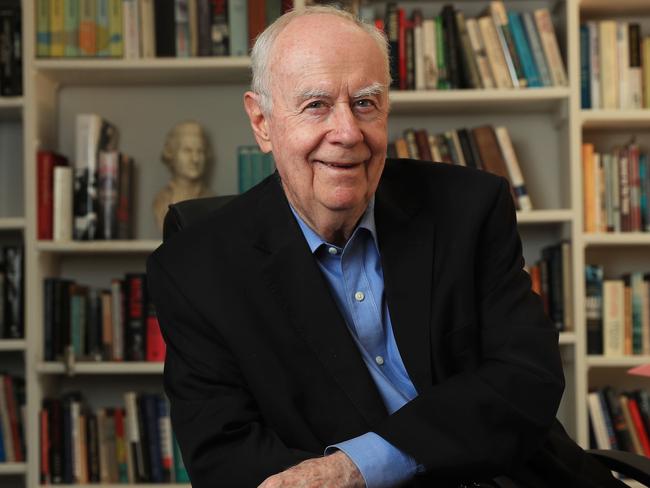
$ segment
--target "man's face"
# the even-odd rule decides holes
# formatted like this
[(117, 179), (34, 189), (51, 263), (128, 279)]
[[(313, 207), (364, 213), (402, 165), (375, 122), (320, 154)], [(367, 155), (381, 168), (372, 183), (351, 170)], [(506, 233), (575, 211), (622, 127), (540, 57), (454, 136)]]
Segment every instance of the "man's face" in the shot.
[(375, 191), (385, 162), (387, 140), (388, 88), (384, 58), (375, 40), (348, 21), (329, 15), (311, 15), (294, 20), (278, 37), (271, 58), (271, 93), (273, 104), (271, 115), (267, 117), (271, 148), (289, 200), (302, 215), (312, 220), (315, 215), (331, 212), (362, 211)]
[(203, 173), (205, 165), (205, 152), (203, 138), (198, 130), (188, 127), (181, 130), (176, 136), (176, 146), (172, 166), (174, 174), (188, 180), (195, 180), (200, 179)]

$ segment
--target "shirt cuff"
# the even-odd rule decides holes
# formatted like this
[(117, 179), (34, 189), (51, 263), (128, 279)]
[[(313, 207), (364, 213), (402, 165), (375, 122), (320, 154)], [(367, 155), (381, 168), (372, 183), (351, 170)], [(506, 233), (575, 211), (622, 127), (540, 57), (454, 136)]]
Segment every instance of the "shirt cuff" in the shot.
[(367, 488), (389, 488), (397, 486), (411, 479), (419, 469), (415, 460), (409, 455), (403, 452), (372, 431), (355, 438), (329, 446), (325, 450), (325, 456), (337, 450), (343, 451), (355, 464), (363, 476)]

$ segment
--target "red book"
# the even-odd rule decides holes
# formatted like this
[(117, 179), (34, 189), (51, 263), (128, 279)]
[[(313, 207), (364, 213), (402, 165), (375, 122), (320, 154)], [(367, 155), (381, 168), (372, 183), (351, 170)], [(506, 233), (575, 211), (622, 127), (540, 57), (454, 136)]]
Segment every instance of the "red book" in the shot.
[(650, 439), (648, 438), (648, 434), (643, 423), (636, 399), (632, 396), (628, 396), (628, 408), (636, 431), (640, 442), (642, 446), (645, 453), (646, 457), (650, 457)]
[(50, 446), (49, 429), (48, 412), (45, 408), (40, 411), (40, 478), (41, 484), (50, 484), (50, 478), (49, 455)]
[(403, 8), (398, 8), (398, 47), (399, 51), (398, 55), (399, 63), (399, 72), (400, 90), (407, 90), (407, 67), (406, 36), (406, 32), (409, 22), (405, 16), (405, 12)]
[(166, 347), (155, 312), (151, 307), (147, 317), (146, 357), (146, 361), (161, 362), (165, 360)]
[(266, 0), (248, 0), (248, 24), (249, 48), (252, 48), (257, 37), (266, 27)]
[(51, 240), (53, 237), (53, 179), (54, 167), (60, 165), (67, 165), (67, 159), (63, 156), (52, 151), (39, 150), (37, 154), (37, 238), (40, 240)]
[(14, 392), (13, 381), (11, 376), (5, 374), (4, 378), (4, 386), (11, 432), (14, 451), (15, 462), (24, 462), (23, 449), (20, 432), (18, 407), (16, 400), (16, 396)]

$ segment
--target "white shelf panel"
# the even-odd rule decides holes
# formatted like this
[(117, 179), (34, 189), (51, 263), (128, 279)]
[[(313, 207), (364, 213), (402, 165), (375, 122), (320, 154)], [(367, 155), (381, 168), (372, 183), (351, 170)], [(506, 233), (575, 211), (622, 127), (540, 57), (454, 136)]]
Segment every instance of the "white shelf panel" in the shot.
[(0, 351), (24, 351), (26, 348), (26, 341), (23, 339), (0, 339)]
[(650, 356), (642, 355), (633, 355), (617, 357), (608, 357), (596, 355), (589, 355), (587, 358), (587, 363), (588, 367), (621, 368), (629, 368), (646, 364), (650, 364)]
[(433, 110), (452, 110), (456, 112), (464, 112), (491, 111), (508, 112), (555, 111), (560, 103), (568, 100), (570, 95), (569, 88), (560, 87), (556, 88), (520, 89), (500, 89), (486, 90), (478, 89), (456, 90), (402, 91), (391, 91), (390, 95), (391, 107), (391, 113), (406, 113), (429, 112)]
[(126, 60), (122, 59), (39, 59), (34, 62), (34, 68), (54, 81), (66, 85), (131, 85), (135, 84), (154, 85), (196, 85), (220, 82), (234, 82), (247, 83), (250, 78), (250, 57), (200, 57), (198, 58), (158, 58)]
[(632, 232), (627, 233), (608, 233), (586, 234), (583, 235), (583, 239), (586, 246), (593, 246), (634, 245), (650, 245), (650, 233)]
[(6, 475), (25, 474), (27, 469), (26, 468), (26, 463), (12, 463), (0, 462), (0, 475)]
[(575, 333), (571, 332), (561, 332), (559, 336), (559, 344), (562, 345), (571, 345), (576, 343), (576, 337)]
[(650, 110), (646, 109), (639, 109), (635, 110), (581, 110), (582, 125), (584, 129), (616, 129), (639, 128), (650, 128)]
[(14, 218), (0, 218), (0, 230), (23, 230), (25, 227), (25, 219), (20, 217), (16, 217)]
[(36, 246), (38, 251), (44, 252), (65, 254), (68, 253), (115, 253), (119, 254), (132, 253), (149, 253), (156, 249), (162, 242), (158, 240), (98, 240), (96, 241), (69, 241), (65, 242), (47, 241), (39, 241)]
[[(73, 370), (73, 374), (89, 374), (112, 375), (137, 374), (162, 374), (164, 366), (164, 362), (89, 362), (82, 361), (74, 363)], [(38, 373), (47, 374), (62, 374), (66, 373), (65, 365), (61, 362), (42, 362), (38, 364), (36, 369)]]
[(549, 223), (553, 223), (572, 222), (574, 212), (571, 210), (532, 210), (534, 211), (521, 212), (517, 212), (517, 222), (520, 224), (531, 224), (540, 223), (544, 224)]
[(16, 120), (21, 118), (24, 101), (23, 97), (0, 97), (0, 120)]

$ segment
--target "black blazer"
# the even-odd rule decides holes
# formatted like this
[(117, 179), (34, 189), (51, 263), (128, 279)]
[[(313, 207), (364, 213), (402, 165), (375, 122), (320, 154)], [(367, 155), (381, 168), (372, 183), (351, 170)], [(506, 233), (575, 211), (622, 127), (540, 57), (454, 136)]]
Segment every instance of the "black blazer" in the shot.
[[(167, 345), (164, 386), (171, 403), (171, 419), (194, 487), (255, 487), (267, 477), (310, 457), (320, 456), (326, 446), (372, 430), (414, 457), (428, 472), (414, 480), (411, 486), (454, 486), (461, 480), (489, 478), (505, 473), (534, 486), (620, 486), (596, 462), (586, 458), (554, 420), (564, 385), (557, 333), (547, 317), (524, 269), (512, 198), (506, 180), (490, 174), (451, 165), (388, 160), (376, 194), (375, 215), (388, 304), (397, 344), (419, 397), (389, 416), (289, 207), (277, 176), (271, 177), (196, 224), (169, 238), (148, 260), (149, 288)], [(590, 484), (599, 477), (602, 484)]]

